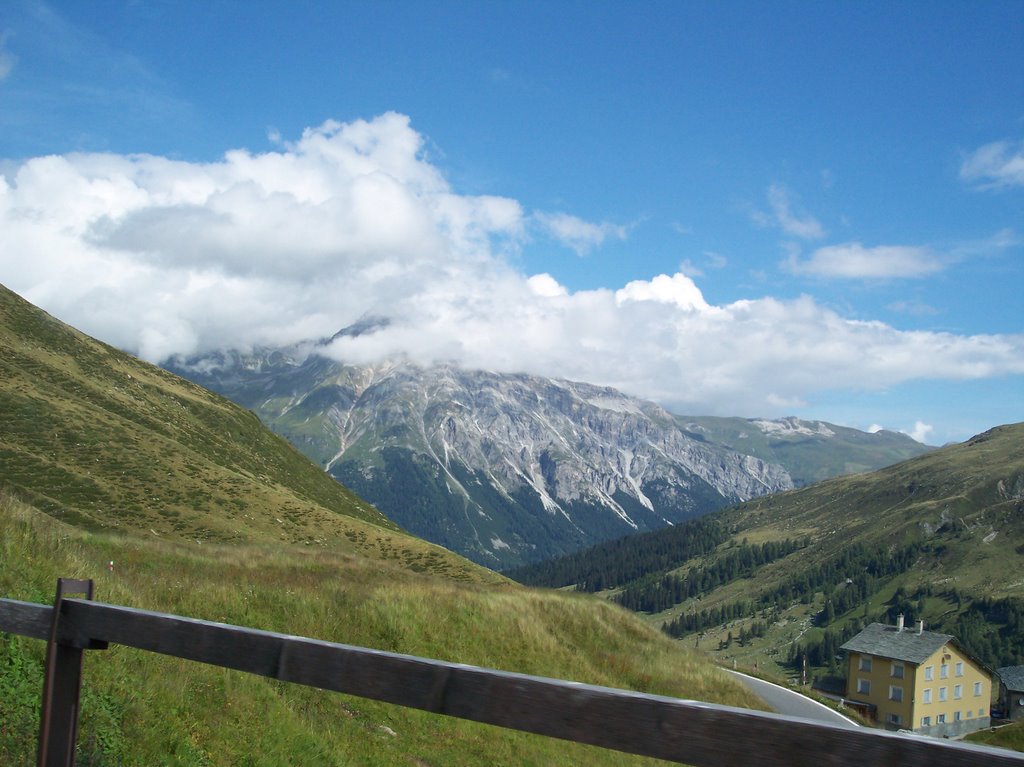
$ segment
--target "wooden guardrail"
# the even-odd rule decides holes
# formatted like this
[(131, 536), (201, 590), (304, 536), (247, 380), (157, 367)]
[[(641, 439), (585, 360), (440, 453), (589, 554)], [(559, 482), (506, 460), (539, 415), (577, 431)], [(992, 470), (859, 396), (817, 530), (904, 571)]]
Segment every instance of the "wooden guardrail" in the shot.
[[(696, 766), (728, 764), (823, 767), (926, 765), (930, 767), (996, 767), (1024, 765), (1024, 754), (864, 728), (852, 728), (773, 714), (451, 663), (91, 601), (64, 598), (59, 585), (56, 607), (0, 598), (0, 631), (47, 640), (72, 654), (118, 644), (296, 683), (479, 722)], [(74, 726), (58, 716), (55, 729), (63, 731), (64, 744), (48, 751), (41, 736), (39, 764), (51, 767), (74, 765)], [(81, 674), (71, 665), (62, 670), (48, 663), (47, 676)], [(77, 718), (77, 698), (67, 714)], [(57, 678), (56, 687), (78, 688)], [(66, 744), (70, 726), (70, 757)]]

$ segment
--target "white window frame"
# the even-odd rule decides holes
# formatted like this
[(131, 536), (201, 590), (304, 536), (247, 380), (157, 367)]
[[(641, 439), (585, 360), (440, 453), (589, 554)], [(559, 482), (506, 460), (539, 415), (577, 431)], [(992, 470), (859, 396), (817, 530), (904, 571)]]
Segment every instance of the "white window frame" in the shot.
[(902, 724), (902, 718), (900, 714), (896, 713), (889, 713), (887, 719), (888, 724), (898, 726)]
[(947, 700), (948, 688), (946, 687), (940, 687), (938, 694), (938, 702), (944, 702)]
[(962, 720), (962, 715), (961, 711), (958, 710), (954, 712), (954, 722), (958, 722)]
[(903, 680), (905, 672), (904, 663), (897, 661), (892, 661), (890, 671), (890, 677)]
[(979, 681), (974, 683), (974, 696), (979, 697), (982, 693), (982, 682)]
[(932, 681), (934, 677), (934, 666), (926, 666), (924, 669), (924, 681)]
[(922, 699), (923, 704), (928, 704), (932, 703), (932, 688), (925, 688), (923, 691), (923, 701)]
[(903, 687), (890, 685), (889, 688), (889, 695), (888, 700), (895, 702), (903, 702)]
[(870, 695), (870, 690), (871, 684), (869, 679), (858, 678), (857, 683), (857, 693), (864, 695)]
[(923, 716), (921, 719), (921, 727), (931, 727), (931, 716)]
[(964, 664), (961, 660), (955, 663), (955, 676), (960, 677), (964, 676)]
[(949, 667), (947, 663), (943, 662), (940, 666), (940, 679), (947, 679), (949, 675)]
[(946, 723), (946, 715), (945, 713), (941, 713), (936, 716), (936, 724), (942, 724)]
[(962, 684), (956, 684), (953, 689), (953, 696), (954, 700), (958, 700), (962, 698)]
[(859, 658), (858, 670), (865, 672), (872, 672), (872, 659), (870, 656), (860, 655)]

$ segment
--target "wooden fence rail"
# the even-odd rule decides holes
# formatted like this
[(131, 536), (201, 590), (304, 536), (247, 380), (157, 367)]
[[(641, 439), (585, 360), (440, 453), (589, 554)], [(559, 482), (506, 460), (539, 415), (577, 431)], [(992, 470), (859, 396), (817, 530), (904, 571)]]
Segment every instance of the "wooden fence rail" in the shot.
[(89, 649), (118, 644), (301, 684), (508, 728), (696, 766), (728, 764), (823, 767), (926, 765), (933, 767), (995, 767), (1024, 765), (1024, 754), (864, 728), (851, 728), (760, 712), (433, 660), (91, 601), (59, 598), (59, 614), (50, 606), (0, 598), (0, 631), (46, 640), (56, 625), (56, 642), (64, 647)]

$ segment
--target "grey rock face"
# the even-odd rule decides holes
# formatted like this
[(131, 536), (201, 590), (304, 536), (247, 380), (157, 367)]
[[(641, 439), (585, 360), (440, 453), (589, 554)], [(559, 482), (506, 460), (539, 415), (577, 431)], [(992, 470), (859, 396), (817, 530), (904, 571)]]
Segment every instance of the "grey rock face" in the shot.
[(174, 370), (254, 410), (268, 425), (407, 529), (491, 566), (503, 567), (543, 558), (625, 534), (664, 526), (740, 501), (793, 487), (792, 478), (783, 467), (686, 435), (672, 415), (655, 404), (627, 396), (613, 389), (531, 376), (463, 370), (445, 365), (422, 368), (402, 361), (372, 366), (349, 365), (294, 350), (175, 364)]

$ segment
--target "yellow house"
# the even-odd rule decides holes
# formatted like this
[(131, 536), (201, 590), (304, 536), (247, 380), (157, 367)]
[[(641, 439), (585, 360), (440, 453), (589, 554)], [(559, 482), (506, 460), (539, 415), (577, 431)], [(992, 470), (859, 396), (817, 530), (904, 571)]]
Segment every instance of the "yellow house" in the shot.
[(923, 621), (915, 628), (906, 629), (901, 615), (896, 626), (872, 623), (840, 648), (847, 652), (847, 680), (846, 697), (852, 703), (862, 704), (871, 711), (876, 721), (891, 729), (903, 729), (939, 737), (951, 737), (990, 727), (992, 677), (986, 667), (966, 651), (953, 636), (923, 630)]

